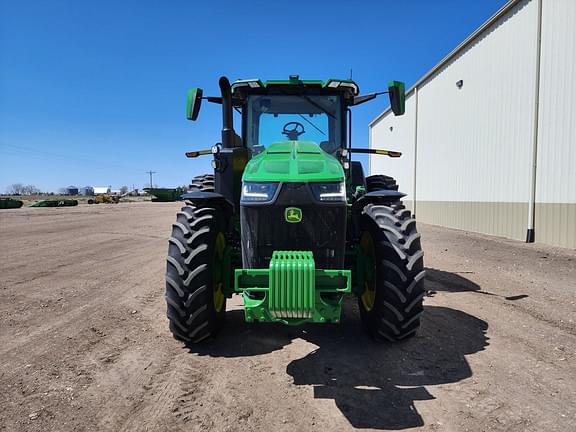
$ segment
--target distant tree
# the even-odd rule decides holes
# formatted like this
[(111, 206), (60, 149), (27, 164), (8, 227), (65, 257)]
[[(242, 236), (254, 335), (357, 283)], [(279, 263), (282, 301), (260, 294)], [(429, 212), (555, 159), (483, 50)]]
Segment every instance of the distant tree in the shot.
[(27, 185), (22, 187), (22, 194), (25, 195), (29, 195), (38, 194), (40, 193), (40, 189), (33, 185)]
[(129, 189), (128, 186), (122, 186), (120, 189), (121, 194), (123, 194), (127, 193)]
[(7, 189), (7, 193), (11, 195), (20, 195), (23, 193), (24, 185), (21, 183), (17, 183), (10, 185)]

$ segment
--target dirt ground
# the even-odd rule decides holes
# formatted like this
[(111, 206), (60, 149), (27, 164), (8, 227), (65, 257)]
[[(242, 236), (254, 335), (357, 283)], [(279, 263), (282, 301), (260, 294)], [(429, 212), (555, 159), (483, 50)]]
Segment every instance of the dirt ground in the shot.
[(131, 204), (4, 210), (0, 214), (0, 431), (305, 431), (392, 430), (413, 429), (429, 431), (576, 431), (576, 252), (421, 225), (429, 291), (421, 331), (416, 338), (399, 345), (375, 344), (363, 336), (354, 300), (347, 301), (341, 325), (293, 327), (244, 323), (238, 297), (229, 301), (228, 323), (217, 341), (189, 351), (168, 333), (163, 294), (167, 239), (179, 203), (135, 203)]

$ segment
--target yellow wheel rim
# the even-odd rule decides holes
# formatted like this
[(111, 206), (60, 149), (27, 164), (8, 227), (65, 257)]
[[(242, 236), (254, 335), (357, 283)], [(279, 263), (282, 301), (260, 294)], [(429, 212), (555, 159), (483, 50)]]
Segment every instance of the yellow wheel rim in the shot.
[(376, 295), (375, 284), (375, 275), (376, 271), (375, 264), (375, 257), (374, 244), (372, 238), (368, 232), (363, 232), (360, 242), (360, 249), (361, 251), (364, 269), (364, 290), (361, 296), (361, 300), (364, 307), (367, 311), (371, 311), (374, 307)]
[(213, 301), (216, 312), (221, 312), (224, 306), (225, 300), (225, 296), (223, 290), (223, 268), (224, 256), (226, 245), (226, 241), (223, 233), (218, 233), (215, 243), (213, 264), (214, 268), (213, 277)]

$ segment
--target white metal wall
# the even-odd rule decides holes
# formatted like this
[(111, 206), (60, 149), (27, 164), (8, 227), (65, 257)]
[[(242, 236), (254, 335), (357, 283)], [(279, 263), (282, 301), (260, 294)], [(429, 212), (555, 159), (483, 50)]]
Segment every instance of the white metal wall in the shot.
[(542, 11), (542, 36), (538, 154), (537, 162), (536, 213), (536, 237), (538, 241), (576, 248), (576, 54), (576, 0), (544, 0)]
[[(535, 2), (525, 3), (498, 21), (496, 26), (444, 68), (419, 90), (418, 135), (418, 174), (417, 185), (419, 200), (438, 201), (527, 202), (529, 193), (529, 174), (532, 142), (535, 75), (536, 13)], [(460, 80), (464, 82), (459, 90), (455, 83)]]
[[(372, 156), (370, 160), (371, 174), (384, 173), (398, 177), (402, 191), (409, 192), (411, 200), (414, 177), (414, 156), (416, 152), (416, 215), (424, 222), (525, 240), (527, 232), (531, 193), (536, 100), (538, 29), (538, 0), (523, 0), (517, 2), (469, 43), (418, 84), (417, 140), (414, 139), (415, 91), (410, 92), (407, 101), (407, 114), (403, 117), (396, 117), (389, 111), (372, 123), (370, 129), (371, 145), (377, 148), (396, 148), (406, 153), (401, 163)], [(542, 29), (536, 201), (536, 241), (576, 248), (576, 110), (576, 0), (543, 0)], [(459, 89), (456, 84), (460, 79), (464, 85)]]
[(413, 198), (413, 191), (414, 183), (413, 179), (414, 159), (414, 135), (415, 119), (414, 115), (415, 109), (414, 98), (409, 97), (406, 101), (406, 111), (404, 115), (399, 117), (389, 116), (384, 117), (377, 128), (371, 128), (370, 141), (371, 147), (380, 149), (393, 150), (402, 152), (402, 158), (391, 158), (383, 156), (373, 155), (370, 156), (370, 172), (374, 174), (384, 174), (392, 176), (396, 179), (400, 186), (400, 191), (407, 194), (406, 201), (410, 204)]

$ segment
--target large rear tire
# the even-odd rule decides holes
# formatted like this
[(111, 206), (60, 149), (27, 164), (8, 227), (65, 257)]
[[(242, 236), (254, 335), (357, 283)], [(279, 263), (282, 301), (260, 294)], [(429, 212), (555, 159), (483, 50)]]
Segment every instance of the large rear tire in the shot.
[(191, 184), (189, 186), (189, 190), (192, 191), (215, 192), (214, 174), (204, 174), (199, 176), (195, 176), (192, 180)]
[(374, 175), (366, 177), (366, 182), (367, 192), (371, 192), (379, 190), (391, 190), (398, 191), (398, 185), (395, 179), (392, 177), (384, 175)]
[(357, 270), (359, 289), (359, 304), (362, 321), (367, 332), (374, 338), (395, 342), (415, 336), (420, 324), (420, 317), (423, 312), (423, 300), (425, 293), (423, 282), (425, 274), (423, 267), (423, 255), (420, 242), (420, 235), (416, 230), (416, 222), (401, 204), (391, 206), (368, 204), (360, 217), (361, 234), (360, 239)]
[(216, 334), (220, 328), (223, 321), (226, 307), (226, 298), (224, 292), (224, 280), (229, 277), (230, 266), (226, 247), (225, 226), (222, 213), (213, 208), (185, 205), (177, 215), (177, 220), (173, 227), (168, 250), (166, 278), (166, 288), (167, 314), (170, 329), (175, 338), (190, 343), (198, 343)]

